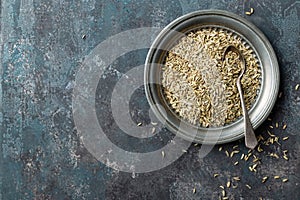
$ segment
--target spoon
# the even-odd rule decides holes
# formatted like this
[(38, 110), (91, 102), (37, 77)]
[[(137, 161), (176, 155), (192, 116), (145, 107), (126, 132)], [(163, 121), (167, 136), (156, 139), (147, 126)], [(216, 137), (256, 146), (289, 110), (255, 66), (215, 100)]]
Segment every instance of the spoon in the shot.
[(242, 54), (235, 46), (229, 45), (225, 50), (223, 54), (222, 61), (224, 61), (225, 57), (230, 51), (235, 53), (239, 56), (239, 60), (240, 60), (242, 65), (242, 69), (237, 79), (237, 82), (236, 82), (239, 94), (244, 117), (244, 124), (245, 140), (245, 144), (247, 148), (253, 149), (256, 147), (258, 143), (256, 137), (251, 123), (249, 117), (245, 104), (242, 87), (241, 84), (241, 79), (246, 70), (246, 67), (245, 60)]

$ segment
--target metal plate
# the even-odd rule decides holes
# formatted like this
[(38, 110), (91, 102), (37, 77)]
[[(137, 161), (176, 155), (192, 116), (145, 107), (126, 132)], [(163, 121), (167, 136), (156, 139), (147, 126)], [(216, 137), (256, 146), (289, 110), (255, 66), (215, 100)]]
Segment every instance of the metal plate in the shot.
[(216, 144), (230, 142), (244, 137), (244, 124), (242, 118), (231, 124), (216, 128), (204, 128), (190, 124), (182, 120), (178, 115), (174, 113), (165, 100), (162, 92), (161, 81), (161, 72), (162, 66), (157, 64), (163, 64), (165, 55), (168, 51), (183, 34), (205, 26), (220, 27), (229, 30), (242, 37), (254, 50), (259, 59), (262, 70), (262, 86), (256, 101), (249, 112), (249, 115), (254, 128), (257, 128), (269, 115), (275, 103), (278, 94), (279, 86), (279, 68), (276, 56), (272, 47), (268, 40), (260, 30), (251, 23), (237, 15), (225, 11), (215, 10), (204, 10), (187, 14), (175, 20), (162, 30), (153, 43), (148, 53), (145, 68), (145, 88), (147, 98), (153, 111), (160, 121), (164, 123), (168, 129), (187, 140), (205, 144)]

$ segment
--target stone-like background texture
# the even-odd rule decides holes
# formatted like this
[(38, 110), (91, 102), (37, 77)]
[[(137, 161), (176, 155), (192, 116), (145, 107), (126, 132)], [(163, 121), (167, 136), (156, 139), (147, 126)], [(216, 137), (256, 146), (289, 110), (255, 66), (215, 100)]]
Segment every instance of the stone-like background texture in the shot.
[[(15, 199), (174, 199), (218, 199), (222, 191), (219, 186), (224, 184), (235, 175), (242, 178), (236, 182), (237, 188), (226, 188), (226, 195), (232, 199), (300, 199), (300, 162), (298, 158), (300, 153), (300, 90), (296, 91), (295, 87), (300, 81), (300, 2), (290, 0), (148, 0), (1, 0), (1, 4), (0, 97), (0, 161), (0, 199), (6, 200)], [(261, 147), (265, 150), (258, 155), (261, 160), (256, 173), (250, 172), (248, 168), (253, 160), (245, 161), (240, 160), (241, 154), (248, 151), (243, 144), (243, 140), (224, 145), (222, 152), (217, 145), (210, 154), (203, 159), (198, 156), (199, 147), (192, 145), (182, 157), (164, 169), (146, 174), (133, 174), (116, 171), (99, 162), (85, 149), (76, 130), (72, 116), (72, 92), (76, 72), (87, 55), (100, 43), (109, 37), (123, 31), (141, 27), (163, 27), (181, 15), (201, 9), (220, 9), (230, 11), (244, 17), (259, 27), (268, 38), (273, 46), (280, 64), (282, 97), (278, 99), (271, 115), (272, 121), (266, 121), (256, 132), (266, 138), (268, 130), (280, 137), (280, 144)], [(140, 50), (126, 54), (115, 61), (100, 80), (96, 107), (100, 124), (105, 128), (107, 134), (112, 135), (110, 139), (121, 147), (131, 145), (142, 146), (142, 151), (152, 150), (154, 145), (163, 145), (170, 134), (166, 129), (161, 130), (161, 136), (154, 138), (157, 142), (147, 143), (147, 148), (140, 142), (118, 132), (110, 111), (110, 96), (113, 86), (123, 74), (132, 67), (143, 64), (148, 50)], [(150, 121), (147, 112), (149, 107), (142, 87), (135, 92), (130, 108), (133, 120), (146, 124)], [(232, 151), (234, 145), (238, 145), (240, 153), (232, 158), (226, 157), (224, 150)], [(284, 149), (288, 150), (288, 162), (281, 157)], [(254, 7), (254, 14), (250, 16), (244, 14), (250, 7)], [(273, 179), (275, 175), (290, 179), (285, 183), (280, 179)], [(266, 175), (270, 178), (262, 185), (261, 179)], [(269, 129), (270, 125), (274, 126), (278, 121), (280, 128)], [(287, 130), (282, 130), (282, 124), (287, 124)], [(283, 136), (289, 136), (288, 141), (282, 141)], [(275, 152), (280, 158), (269, 156)], [(232, 164), (238, 160), (240, 161), (236, 167)], [(246, 184), (251, 185), (251, 190), (247, 189)], [(220, 173), (215, 179), (213, 173)]]

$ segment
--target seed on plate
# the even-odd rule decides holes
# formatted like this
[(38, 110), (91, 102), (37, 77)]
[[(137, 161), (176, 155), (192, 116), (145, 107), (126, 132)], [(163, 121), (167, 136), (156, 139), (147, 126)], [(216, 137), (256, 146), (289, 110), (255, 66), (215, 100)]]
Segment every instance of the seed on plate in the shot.
[(279, 126), (278, 122), (276, 122), (275, 127), (278, 128)]
[(281, 98), (283, 93), (281, 91), (278, 96), (278, 98)]
[(219, 151), (222, 151), (222, 147), (223, 146), (219, 147)]
[(240, 181), (240, 177), (233, 177), (233, 180), (238, 181)]
[(251, 186), (247, 184), (246, 183), (246, 186), (250, 191), (251, 187)]
[(237, 145), (233, 146), (233, 149), (239, 148), (237, 147), (240, 145)]
[(273, 177), (275, 178), (273, 179), (279, 179), (281, 177), (277, 175)]
[(163, 150), (161, 153), (163, 158), (164, 156), (165, 158), (165, 152)]
[(84, 34), (83, 36), (82, 34), (82, 39), (85, 40), (87, 36)]
[(193, 191), (192, 191), (194, 195), (196, 192), (196, 188), (193, 188)]
[(137, 125), (137, 126), (141, 126), (142, 124), (140, 121)]
[(272, 129), (274, 128), (272, 125), (268, 126)]
[(299, 88), (300, 84), (297, 84), (295, 87), (296, 92)]
[(150, 123), (155, 126), (159, 123), (154, 122), (152, 122)]
[(239, 163), (237, 160), (234, 164), (234, 165), (238, 165)]
[(182, 152), (184, 153), (188, 153), (186, 152), (188, 151), (183, 149)]
[(289, 160), (288, 156), (284, 155), (283, 157), (285, 160)]
[(220, 185), (222, 186), (219, 186), (220, 188), (224, 190), (225, 189), (224, 186)]
[(214, 174), (214, 178), (218, 177), (220, 175), (216, 173)]

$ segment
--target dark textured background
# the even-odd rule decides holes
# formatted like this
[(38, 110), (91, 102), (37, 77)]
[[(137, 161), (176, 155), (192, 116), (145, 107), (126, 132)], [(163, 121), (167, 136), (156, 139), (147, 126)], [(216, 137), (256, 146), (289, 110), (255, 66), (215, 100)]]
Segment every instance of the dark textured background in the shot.
[[(227, 181), (234, 176), (241, 176), (237, 189), (231, 187), (225, 190), (230, 199), (300, 199), (300, 163), (298, 159), (300, 151), (300, 135), (299, 131), (300, 117), (300, 90), (296, 91), (294, 86), (300, 82), (300, 37), (300, 2), (291, 0), (276, 1), (272, 0), (174, 0), (152, 1), (126, 0), (3, 0), (1, 4), (1, 67), (0, 107), (1, 135), (0, 199), (217, 199), (221, 194), (220, 185), (225, 185)], [(83, 146), (76, 131), (72, 117), (72, 85), (76, 72), (85, 58), (91, 50), (108, 37), (129, 29), (148, 26), (163, 27), (176, 18), (186, 13), (201, 9), (221, 9), (230, 11), (246, 18), (260, 28), (269, 39), (275, 50), (280, 64), (282, 97), (278, 100), (271, 115), (272, 121), (266, 121), (256, 132), (266, 137), (268, 127), (278, 121), (281, 128), (285, 122), (288, 129), (275, 128), (271, 131), (280, 137), (280, 145), (263, 146), (264, 152), (257, 154), (262, 160), (255, 173), (250, 172), (248, 168), (252, 161), (242, 161), (236, 166), (232, 165), (243, 153), (247, 152), (242, 140), (223, 145), (223, 151), (219, 152), (217, 145), (207, 157), (200, 159), (198, 155), (199, 147), (192, 146), (181, 158), (164, 169), (146, 174), (133, 174), (115, 171), (98, 162)], [(111, 115), (109, 98), (112, 87), (123, 74), (133, 66), (143, 64), (148, 50), (140, 50), (126, 54), (115, 61), (99, 83), (97, 105), (98, 117), (101, 125), (106, 128), (106, 132), (113, 135), (110, 139), (121, 147), (125, 148), (132, 143), (142, 146), (143, 151), (160, 148), (171, 135), (164, 128), (155, 139), (161, 142), (147, 143), (148, 147), (117, 131)], [(149, 118), (146, 113), (149, 108), (142, 88), (136, 91), (130, 106), (134, 121), (138, 122), (149, 123)], [(240, 153), (232, 158), (226, 157), (224, 150), (230, 150), (238, 144)], [(283, 149), (288, 149), (289, 162), (281, 158)], [(274, 174), (290, 180), (285, 183), (273, 178)], [(244, 14), (250, 7), (254, 7), (254, 13), (251, 17)], [(260, 183), (263, 176), (270, 177), (265, 184)], [(281, 155), (279, 159), (269, 156), (272, 152)], [(282, 141), (282, 136), (289, 136), (288, 141)], [(219, 177), (213, 179), (213, 173), (220, 173)], [(248, 189), (245, 184), (252, 185), (252, 190)], [(83, 34), (88, 37), (82, 39)], [(192, 188), (196, 188), (195, 195)]]

